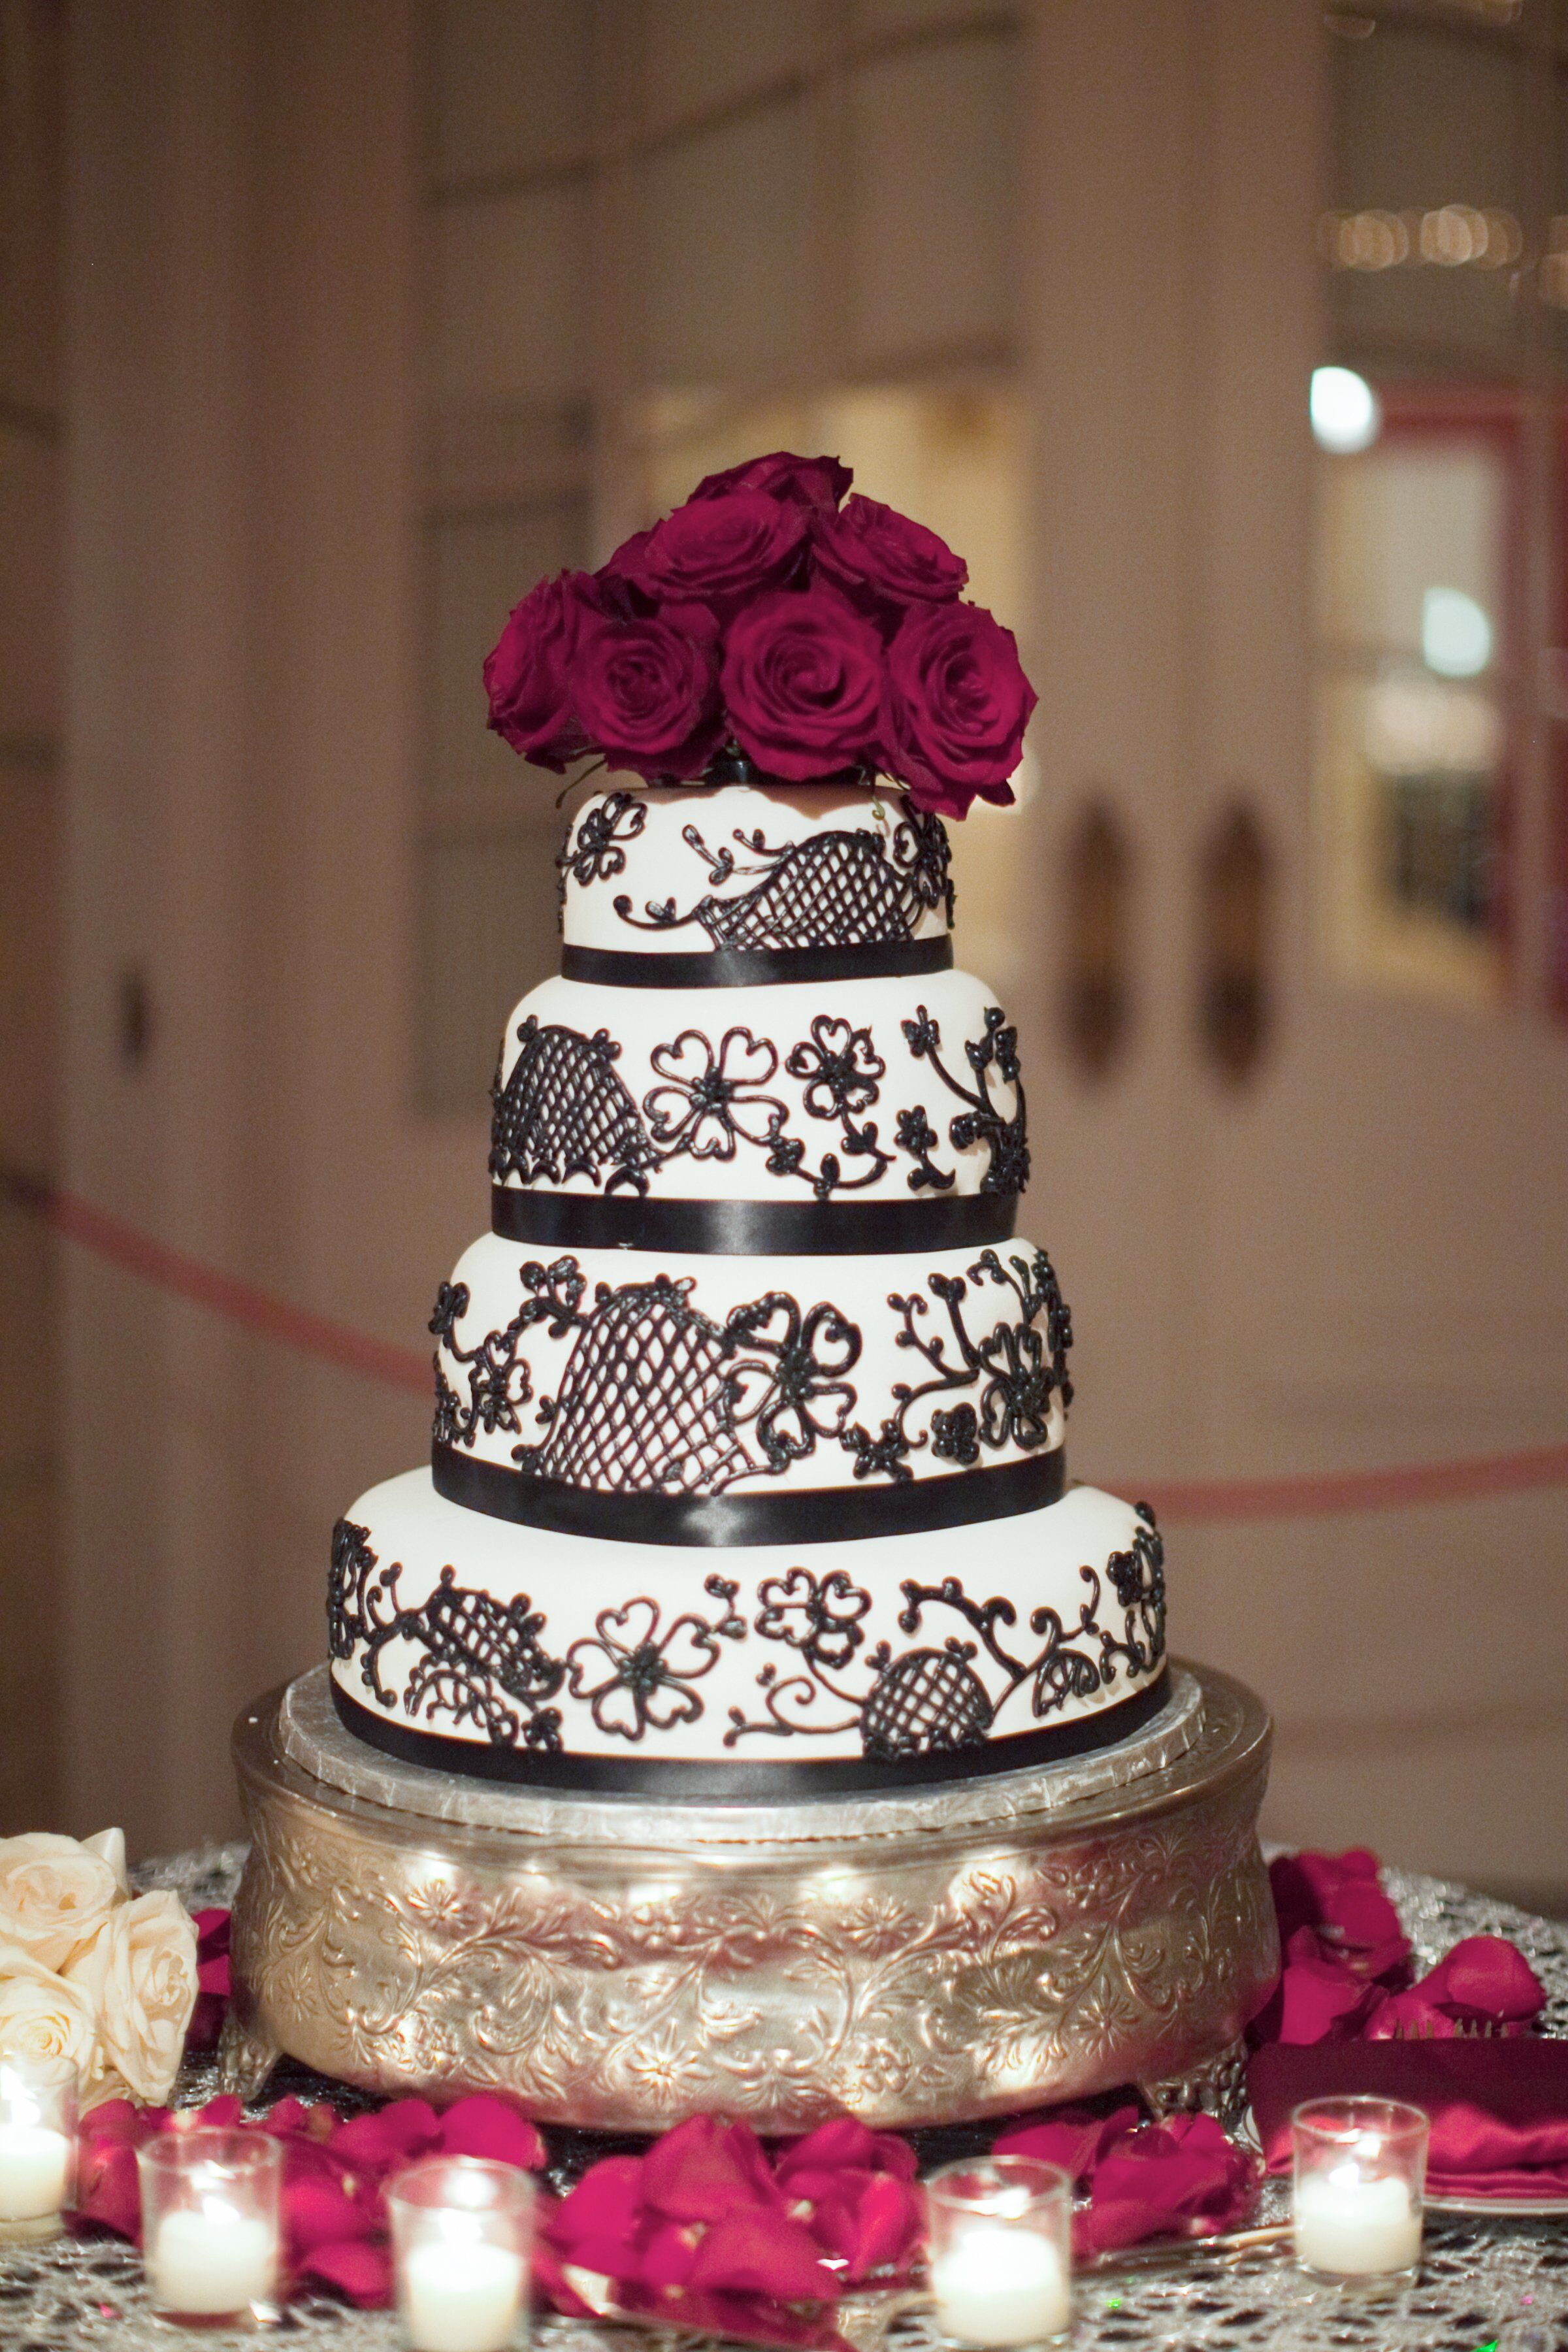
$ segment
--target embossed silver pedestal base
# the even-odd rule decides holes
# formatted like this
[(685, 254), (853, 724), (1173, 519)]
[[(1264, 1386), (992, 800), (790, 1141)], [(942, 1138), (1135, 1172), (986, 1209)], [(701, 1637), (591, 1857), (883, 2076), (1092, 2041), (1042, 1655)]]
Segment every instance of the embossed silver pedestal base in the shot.
[(523, 1792), (393, 1762), (353, 1739), (332, 1715), (322, 1669), (248, 1708), (236, 1726), (235, 1754), (253, 1842), (233, 1914), (235, 1997), (223, 2057), (231, 2086), (253, 2091), (282, 2052), (329, 2075), (387, 2095), (509, 2090), (540, 2120), (602, 2130), (655, 2130), (703, 2109), (745, 2116), (762, 2131), (802, 2129), (847, 2108), (881, 2127), (952, 2122), (1139, 2083), (1162, 2108), (1226, 2100), (1239, 2033), (1279, 1962), (1274, 1916), (1255, 1830), (1268, 1764), (1269, 1721), (1253, 1695), (1211, 1669), (1177, 1668), (1169, 1704), (1139, 1735), (1080, 1761), (892, 1795), (737, 1806)]

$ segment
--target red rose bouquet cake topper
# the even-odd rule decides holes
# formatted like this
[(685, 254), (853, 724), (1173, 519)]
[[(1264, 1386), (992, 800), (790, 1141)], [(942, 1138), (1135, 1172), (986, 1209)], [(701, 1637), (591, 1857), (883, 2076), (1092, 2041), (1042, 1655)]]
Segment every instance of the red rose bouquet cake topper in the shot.
[(777, 453), (704, 479), (681, 508), (625, 542), (597, 572), (566, 572), (539, 583), (514, 610), (484, 669), (492, 727), (527, 760), (560, 773), (579, 758), (596, 758), (657, 783), (713, 780), (738, 758), (762, 776), (793, 782), (887, 775), (921, 808), (961, 818), (976, 797), (1007, 804), (1035, 697), (1011, 635), (988, 611), (961, 600), (968, 568), (938, 535), (883, 504), (848, 492), (852, 474), (837, 459)]

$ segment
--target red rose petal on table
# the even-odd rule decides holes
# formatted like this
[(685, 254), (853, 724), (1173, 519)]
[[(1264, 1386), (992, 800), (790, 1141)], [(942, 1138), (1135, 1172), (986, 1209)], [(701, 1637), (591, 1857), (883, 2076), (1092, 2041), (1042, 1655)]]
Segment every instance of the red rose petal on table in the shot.
[(925, 2234), (925, 2200), (916, 2184), (893, 2174), (847, 2173), (842, 2177), (854, 2185), (846, 2196), (818, 2201), (805, 2226), (823, 2249), (844, 2259), (847, 2284), (859, 2285), (879, 2272), (902, 2273), (909, 2266)]
[(1451, 2040), (1477, 2025), (1489, 2026), (1506, 2036), (1528, 2032), (1545, 2004), (1545, 1990), (1516, 1947), (1501, 1937), (1480, 1936), (1461, 1940), (1424, 1979), (1404, 1991), (1384, 1997), (1365, 2027), (1368, 2039), (1428, 2038)]
[(1231, 2226), (1246, 2210), (1252, 2195), (1253, 2166), (1210, 2116), (1176, 2116), (1167, 2125), (1148, 2126), (1120, 2140), (1093, 2169), (1090, 2207), (1075, 2217), (1075, 2243), (1081, 2251), (1096, 2252), (1133, 2244), (1157, 2234), (1212, 2234)]
[(441, 2153), (473, 2157), (510, 2165), (529, 2172), (542, 2169), (546, 2160), (545, 2146), (537, 2129), (516, 2106), (494, 2094), (478, 2094), (458, 2101), (440, 2116), (437, 2145)]
[(227, 1907), (213, 1906), (201, 1909), (192, 1915), (197, 1936), (198, 1961), (228, 1952), (232, 1915)]
[[(588, 2239), (628, 2242), (636, 2232), (642, 2214), (641, 2179), (644, 2158), (618, 2155), (600, 2159), (584, 2174), (556, 2208), (548, 2223), (552, 2238), (568, 2262), (580, 2262), (575, 2248)], [(584, 2267), (595, 2267), (584, 2258)]]
[(334, 2151), (344, 2162), (378, 2177), (401, 2168), (429, 2151), (437, 2140), (440, 2126), (435, 2108), (422, 2099), (409, 2098), (345, 2122), (333, 2138)]
[(795, 2174), (804, 2168), (828, 2172), (844, 2166), (895, 2174), (905, 2179), (914, 2179), (919, 2167), (910, 2145), (894, 2133), (875, 2133), (857, 2117), (846, 2116), (833, 2119), (785, 2147), (777, 2158), (776, 2174), (781, 2184), (793, 2183)]
[(301, 2148), (290, 2149), (281, 2199), (285, 2241), (290, 2259), (296, 2264), (317, 2247), (353, 2238), (366, 2238), (381, 2234), (378, 2201), (349, 2187), (345, 2174), (328, 2158), (321, 2158), (312, 2165)]
[(1313, 1929), (1302, 1927), (1292, 1937), (1276, 1996), (1254, 2021), (1254, 2039), (1300, 2043), (1352, 2037), (1358, 2032), (1378, 1998), (1377, 1989), (1353, 1973), (1340, 1958), (1324, 1953)]
[(694, 2291), (749, 2292), (772, 2296), (784, 2302), (833, 2299), (838, 2292), (833, 2273), (824, 2264), (815, 2242), (801, 2224), (780, 2211), (754, 2208), (715, 2221), (703, 2232), (687, 2282)]
[(336, 2291), (358, 2307), (371, 2309), (388, 2307), (393, 2300), (394, 2269), (390, 2247), (384, 2242), (360, 2238), (322, 2244), (312, 2249), (298, 2265), (298, 2274)]
[(655, 2143), (642, 2160), (640, 2196), (645, 2206), (674, 2221), (717, 2222), (745, 2204), (779, 2208), (783, 2201), (762, 2146), (748, 2126), (701, 2115), (678, 2126)]
[(1002, 2135), (994, 2145), (993, 2155), (1024, 2157), (1056, 2165), (1078, 2182), (1087, 2177), (1106, 2150), (1142, 2123), (1142, 2110), (1129, 2104), (1102, 2117), (1072, 2108), (1041, 2122)]
[(1455, 2008), (1507, 2021), (1532, 2021), (1547, 2004), (1545, 1990), (1517, 1947), (1504, 1937), (1479, 1934), (1458, 1942), (1430, 1975), (1442, 1980), (1442, 1998)]
[(531, 2277), (535, 2302), (544, 2301), (563, 2315), (579, 2318), (593, 2317), (593, 2310), (568, 2281), (562, 2258), (548, 2239), (542, 2235), (535, 2238), (531, 2258)]

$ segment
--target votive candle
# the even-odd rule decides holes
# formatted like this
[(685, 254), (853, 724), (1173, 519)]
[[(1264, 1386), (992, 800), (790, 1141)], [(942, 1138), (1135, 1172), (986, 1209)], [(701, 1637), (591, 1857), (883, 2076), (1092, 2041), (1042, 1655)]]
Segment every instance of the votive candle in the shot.
[(74, 2062), (63, 2059), (26, 2058), (19, 2055), (0, 2060), (0, 2236), (13, 2241), (53, 2235), (74, 2192), (78, 2076)]
[(517, 2342), (526, 2319), (532, 2192), (531, 2177), (514, 2167), (471, 2158), (436, 2158), (409, 2168), (391, 2184), (385, 2195), (393, 2228), (399, 2309), (405, 2338), (415, 2352), (503, 2352)]
[(142, 2192), (143, 2262), (154, 2302), (163, 2314), (188, 2323), (231, 2322), (267, 2315), (276, 2297), (279, 2263), (283, 2145), (262, 2132), (195, 2127), (162, 2132), (137, 2152)]
[(947, 2165), (927, 2183), (930, 2237), (930, 2274), (937, 2323), (944, 2336), (967, 2347), (1017, 2347), (1060, 2340), (1071, 2325), (1071, 2181), (1059, 2168), (1022, 2157)]
[(1419, 2270), (1428, 2120), (1419, 2108), (1372, 2097), (1349, 2096), (1312, 2102), (1296, 2110), (1292, 2119), (1294, 2170), (1293, 2220), (1296, 2257), (1303, 2268), (1328, 2279), (1395, 2282), (1414, 2277)]

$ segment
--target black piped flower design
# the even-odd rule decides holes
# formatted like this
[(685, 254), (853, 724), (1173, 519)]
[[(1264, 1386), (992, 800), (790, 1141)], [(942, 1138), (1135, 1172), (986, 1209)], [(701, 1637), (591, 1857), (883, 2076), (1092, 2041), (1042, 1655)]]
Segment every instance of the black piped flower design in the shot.
[(874, 1049), (869, 1029), (821, 1013), (811, 1020), (809, 1037), (794, 1045), (784, 1065), (791, 1076), (805, 1081), (805, 1104), (810, 1116), (823, 1119), (837, 1119), (863, 1111), (878, 1099), (879, 1082), (886, 1074), (886, 1064)]
[(657, 1045), (650, 1055), (652, 1067), (666, 1083), (650, 1090), (643, 1101), (653, 1138), (671, 1158), (684, 1152), (695, 1160), (733, 1160), (737, 1137), (757, 1145), (773, 1142), (787, 1116), (784, 1103), (763, 1091), (779, 1067), (776, 1046), (738, 1025), (726, 1032), (717, 1049), (701, 1031), (686, 1029), (672, 1043)]
[(720, 1657), (721, 1639), (743, 1640), (746, 1627), (732, 1607), (738, 1585), (716, 1576), (708, 1578), (706, 1589), (723, 1607), (714, 1622), (694, 1612), (684, 1612), (661, 1631), (661, 1608), (645, 1596), (597, 1615), (595, 1635), (573, 1643), (566, 1655), (571, 1696), (587, 1703), (600, 1732), (640, 1744), (649, 1727), (660, 1732), (698, 1720), (703, 1713), (702, 1700), (691, 1685), (710, 1672)]
[[(791, 1295), (774, 1291), (732, 1311), (726, 1326), (726, 1338), (736, 1352), (744, 1349), (754, 1360), (740, 1367), (739, 1379), (755, 1378), (762, 1394), (754, 1411), (755, 1438), (773, 1473), (813, 1453), (818, 1439), (840, 1439), (857, 1394), (846, 1377), (858, 1361), (861, 1349), (861, 1331), (830, 1303), (819, 1303), (805, 1313)], [(736, 1409), (737, 1427), (752, 1418), (743, 1395)]]
[(805, 1568), (796, 1566), (784, 1575), (764, 1580), (757, 1592), (763, 1608), (755, 1622), (756, 1632), (765, 1640), (784, 1642), (811, 1662), (836, 1673), (847, 1665), (865, 1640), (861, 1623), (872, 1606), (869, 1592), (852, 1583), (844, 1570), (832, 1570), (819, 1580)]

